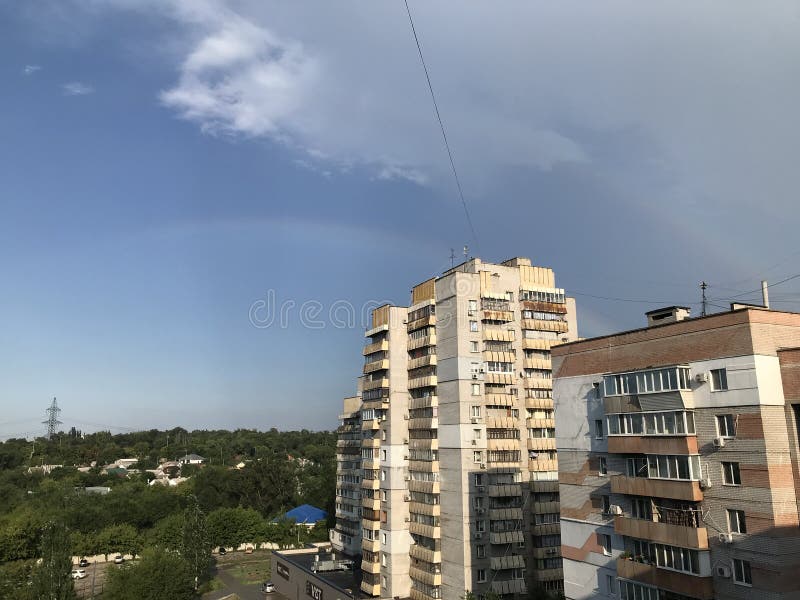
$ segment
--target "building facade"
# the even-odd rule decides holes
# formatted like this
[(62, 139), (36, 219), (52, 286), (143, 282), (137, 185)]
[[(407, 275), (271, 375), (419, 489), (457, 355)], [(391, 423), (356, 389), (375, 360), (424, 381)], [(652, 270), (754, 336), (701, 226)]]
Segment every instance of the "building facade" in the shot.
[[(360, 382), (360, 408), (349, 398), (340, 430), (339, 450), (355, 446), (353, 435), (361, 429), (360, 466), (340, 454), (336, 529), (330, 534), (334, 547), (343, 553), (361, 551), (362, 591), (372, 597), (424, 600), (458, 598), (468, 590), (480, 595), (492, 590), (508, 599), (522, 594), (533, 585), (559, 591), (562, 587), (556, 447), (553, 413), (550, 347), (576, 337), (575, 302), (555, 286), (553, 270), (532, 266), (528, 259), (517, 258), (494, 265), (475, 258), (413, 288), (410, 307), (384, 306), (374, 309), (364, 351), (365, 361)], [(349, 487), (356, 479), (361, 497), (361, 537), (352, 535), (354, 522)]]
[(554, 391), (559, 462), (562, 547), (566, 598), (618, 598), (629, 600), (749, 599), (784, 600), (800, 598), (800, 558), (798, 440), (800, 417), (800, 315), (749, 307), (691, 320), (687, 308), (673, 307), (648, 313), (648, 328), (561, 345), (553, 351)]

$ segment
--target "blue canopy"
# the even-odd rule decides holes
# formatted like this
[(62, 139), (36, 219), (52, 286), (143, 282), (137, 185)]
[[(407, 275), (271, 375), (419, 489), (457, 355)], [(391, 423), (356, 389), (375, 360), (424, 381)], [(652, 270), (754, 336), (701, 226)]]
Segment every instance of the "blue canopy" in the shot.
[(319, 521), (326, 519), (327, 515), (326, 511), (317, 508), (308, 504), (304, 504), (293, 509), (284, 514), (284, 518), (288, 519), (292, 519), (299, 524), (314, 524)]

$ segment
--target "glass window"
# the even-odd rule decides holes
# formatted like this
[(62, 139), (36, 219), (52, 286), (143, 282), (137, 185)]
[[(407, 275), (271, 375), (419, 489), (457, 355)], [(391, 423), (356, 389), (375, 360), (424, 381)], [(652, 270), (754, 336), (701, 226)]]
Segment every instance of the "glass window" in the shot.
[(728, 389), (727, 376), (725, 367), (720, 369), (715, 369), (711, 370), (711, 386), (713, 391), (720, 391)]
[(746, 523), (744, 511), (740, 510), (728, 509), (727, 514), (730, 533), (738, 533), (742, 534), (746, 533)]
[(606, 457), (599, 457), (599, 474), (603, 476), (608, 474), (607, 473), (607, 461)]
[(478, 342), (476, 341), (471, 341), (470, 344), (470, 348), (471, 352), (478, 352), (479, 350)]
[(732, 414), (716, 415), (718, 435), (727, 438), (732, 438), (736, 436), (734, 416)]
[(478, 330), (478, 322), (473, 320), (469, 322), (470, 330), (472, 332), (477, 332)]
[(607, 534), (598, 534), (599, 540), (601, 545), (603, 549), (603, 555), (610, 556), (612, 551), (611, 536)]
[(741, 485), (741, 481), (739, 463), (735, 462), (722, 462), (723, 480), (725, 485)]
[(607, 594), (612, 596), (616, 595), (616, 579), (614, 575), (610, 574), (605, 574), (606, 582), (606, 588)]
[(486, 570), (484, 569), (477, 569), (477, 581), (480, 583), (486, 582)]
[(734, 559), (733, 564), (734, 568), (733, 577), (735, 583), (745, 585), (752, 585), (751, 569), (749, 561), (738, 559)]
[(479, 558), (485, 558), (486, 556), (486, 546), (484, 545), (480, 545), (476, 546), (476, 557)]
[(604, 437), (603, 430), (604, 432), (603, 425), (603, 421), (599, 419), (595, 420), (594, 424), (595, 428), (595, 438), (597, 439), (601, 439)]

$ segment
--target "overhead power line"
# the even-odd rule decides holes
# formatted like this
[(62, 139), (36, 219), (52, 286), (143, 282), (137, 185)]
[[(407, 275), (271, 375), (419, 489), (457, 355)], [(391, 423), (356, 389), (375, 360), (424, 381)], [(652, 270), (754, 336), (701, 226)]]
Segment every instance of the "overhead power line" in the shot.
[(478, 239), (468, 207), (464, 196), (462, 187), (443, 123), (427, 66), (423, 54), (418, 36), (416, 31), (408, 2), (408, 0), (404, 0), (412, 32), (418, 51), (420, 59), (426, 78), (437, 120), (439, 124), (444, 143), (456, 184), (458, 192), (469, 228), (475, 244), (476, 249), (480, 254), (480, 248)]
[[(716, 300), (730, 300), (738, 298), (756, 293), (760, 293), (762, 291), (762, 287), (758, 288), (732, 296), (713, 298)], [(800, 278), (800, 274), (795, 274), (795, 275), (788, 277), (784, 279), (768, 285), (765, 287), (771, 288), (782, 284), (792, 280)]]

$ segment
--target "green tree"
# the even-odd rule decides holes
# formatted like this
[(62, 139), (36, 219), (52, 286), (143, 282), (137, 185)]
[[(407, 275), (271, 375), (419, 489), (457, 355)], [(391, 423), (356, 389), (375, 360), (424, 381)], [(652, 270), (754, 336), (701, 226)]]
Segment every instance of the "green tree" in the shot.
[(141, 550), (141, 538), (136, 530), (133, 526), (126, 524), (109, 526), (102, 530), (98, 535), (98, 545), (101, 551), (106, 557), (112, 553), (130, 554), (135, 558)]
[(139, 561), (125, 564), (120, 569), (109, 569), (107, 582), (103, 595), (104, 600), (190, 600), (194, 598), (194, 580), (190, 567), (185, 560), (175, 553), (156, 547), (144, 551)]
[(34, 598), (38, 600), (72, 600), (76, 598), (71, 573), (72, 562), (70, 550), (70, 540), (68, 531), (62, 524), (51, 522), (45, 525), (42, 533), (41, 554), (42, 562), (35, 570), (33, 574), (31, 589)]
[(183, 513), (173, 513), (157, 522), (153, 528), (148, 532), (147, 541), (149, 546), (159, 546), (166, 549), (177, 551), (182, 547), (184, 527), (185, 522)]
[(231, 546), (236, 547), (247, 542), (255, 542), (265, 537), (266, 524), (262, 516), (254, 510), (241, 508), (220, 508), (208, 514), (207, 525), (212, 546)]
[(188, 505), (184, 512), (184, 523), (181, 555), (189, 566), (194, 579), (194, 589), (198, 588), (200, 582), (204, 581), (208, 574), (211, 562), (211, 544), (205, 516), (201, 509), (195, 496), (190, 496)]

